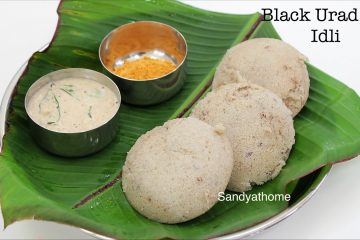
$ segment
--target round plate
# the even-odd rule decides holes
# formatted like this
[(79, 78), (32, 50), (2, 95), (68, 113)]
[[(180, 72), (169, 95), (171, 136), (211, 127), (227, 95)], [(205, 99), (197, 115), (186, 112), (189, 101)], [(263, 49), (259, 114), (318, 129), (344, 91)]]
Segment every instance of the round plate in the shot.
[[(291, 192), (291, 200), (288, 208), (276, 215), (262, 222), (248, 228), (232, 233), (217, 237), (219, 239), (237, 239), (251, 236), (267, 229), (283, 220), (298, 210), (313, 196), (327, 176), (332, 166), (325, 166), (291, 184), (292, 191)], [(9, 84), (3, 97), (0, 108), (0, 153), (2, 148), (2, 142), (4, 134), (6, 130), (6, 120), (12, 97), (15, 88), (20, 78), (27, 66), (28, 62), (26, 62), (17, 72)], [(94, 233), (84, 229), (81, 230), (97, 238), (107, 240), (111, 239), (111, 238)], [(46, 50), (47, 45), (40, 50), (41, 51)]]

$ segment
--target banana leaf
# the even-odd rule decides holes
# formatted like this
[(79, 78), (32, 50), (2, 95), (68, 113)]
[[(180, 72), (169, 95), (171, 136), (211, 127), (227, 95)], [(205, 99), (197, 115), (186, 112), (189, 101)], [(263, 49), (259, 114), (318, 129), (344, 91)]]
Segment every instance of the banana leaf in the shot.
[[(62, 1), (59, 7), (59, 21), (56, 33), (49, 47), (43, 52), (37, 52), (31, 57), (26, 70), (20, 79), (13, 96), (7, 121), (7, 131), (3, 140), (3, 147), (0, 159), (0, 200), (5, 226), (22, 219), (39, 219), (69, 224), (111, 237), (128, 239), (165, 238), (206, 238), (240, 230), (265, 220), (279, 213), (288, 207), (287, 202), (219, 202), (207, 213), (189, 222), (172, 225), (161, 224), (150, 220), (137, 213), (128, 203), (121, 188), (121, 169), (128, 151), (140, 135), (170, 119), (186, 115), (193, 104), (208, 91), (216, 66), (228, 48), (248, 38), (265, 37), (280, 38), (269, 22), (262, 22), (260, 14), (242, 15), (235, 15), (216, 13), (194, 8), (171, 0), (134, 1), (88, 0), (78, 1)], [(29, 133), (24, 105), (24, 96), (30, 85), (40, 77), (52, 71), (69, 67), (82, 67), (102, 71), (97, 55), (98, 47), (103, 37), (110, 31), (120, 25), (137, 20), (152, 20), (167, 23), (181, 31), (187, 40), (189, 49), (187, 75), (185, 85), (181, 92), (167, 102), (149, 107), (139, 107), (122, 104), (119, 134), (111, 145), (99, 153), (85, 158), (67, 159), (51, 155), (39, 148), (33, 141)], [(295, 117), (296, 142), (286, 165), (277, 178), (262, 186), (255, 187), (250, 193), (278, 193), (295, 192), (304, 176), (324, 166), (356, 156), (360, 153), (360, 98), (355, 92), (343, 84), (310, 64), (308, 65), (311, 81), (310, 97), (303, 110)], [(310, 184), (306, 186), (296, 198), (300, 199), (314, 186)]]

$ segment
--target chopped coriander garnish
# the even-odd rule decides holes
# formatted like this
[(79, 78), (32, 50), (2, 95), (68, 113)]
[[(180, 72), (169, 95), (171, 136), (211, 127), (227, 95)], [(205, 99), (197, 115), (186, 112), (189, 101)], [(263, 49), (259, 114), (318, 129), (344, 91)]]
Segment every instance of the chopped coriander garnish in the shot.
[(56, 123), (60, 120), (61, 116), (61, 114), (60, 105), (58, 100), (56, 96), (57, 95), (53, 95), (56, 105), (56, 106), (58, 113), (58, 119), (53, 123)]
[(92, 106), (90, 106), (88, 111), (88, 115), (92, 120), (92, 113), (91, 115)]

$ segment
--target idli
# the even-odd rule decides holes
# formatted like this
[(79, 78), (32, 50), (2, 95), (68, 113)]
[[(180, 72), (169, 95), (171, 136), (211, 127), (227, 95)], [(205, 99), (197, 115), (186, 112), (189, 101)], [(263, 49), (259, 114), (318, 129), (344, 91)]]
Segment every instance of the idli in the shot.
[(234, 168), (227, 189), (238, 192), (246, 191), (251, 189), (253, 185), (260, 185), (276, 177), (284, 166), (295, 141), (294, 137), (295, 133), (290, 110), (284, 104), (279, 97), (269, 90), (254, 84), (246, 84), (235, 83), (224, 85), (215, 91), (211, 92), (194, 107), (191, 116), (196, 117), (212, 125), (223, 124), (225, 128), (225, 133), (231, 142), (234, 156)]
[(233, 157), (231, 145), (224, 133), (224, 127), (220, 125), (213, 127), (206, 123), (195, 118), (189, 118), (170, 120), (162, 126), (153, 129), (140, 137), (129, 151), (122, 173), (122, 185), (126, 196), (131, 205), (140, 213), (148, 218), (159, 222), (172, 224), (188, 221), (206, 212), (217, 202), (218, 193), (225, 190), (231, 175), (233, 164)]
[(213, 83), (213, 88), (216, 89), (222, 85), (237, 82), (244, 83), (248, 81), (266, 88), (272, 91), (280, 97), (288, 108), (292, 111), (292, 116), (295, 116), (303, 107), (308, 97), (310, 82), (306, 65), (305, 66), (306, 57), (290, 45), (280, 40), (268, 38), (257, 38), (240, 43), (227, 51), (216, 71)]

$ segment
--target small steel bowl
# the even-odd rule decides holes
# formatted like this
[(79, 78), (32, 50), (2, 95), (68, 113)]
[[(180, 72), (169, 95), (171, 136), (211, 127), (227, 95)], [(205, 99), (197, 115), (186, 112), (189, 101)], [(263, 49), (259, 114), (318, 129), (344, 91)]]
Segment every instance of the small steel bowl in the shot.
[[(162, 102), (172, 97), (181, 89), (184, 83), (185, 73), (185, 64), (187, 53), (187, 44), (185, 39), (181, 33), (172, 27), (162, 23), (150, 21), (139, 21), (120, 26), (109, 33), (102, 41), (99, 48), (99, 57), (104, 69), (105, 73), (113, 79), (120, 89), (124, 102), (137, 105), (150, 105)], [(115, 74), (110, 69), (120, 66), (127, 60), (129, 61), (138, 59), (143, 56), (148, 56), (151, 58), (162, 59), (171, 61), (177, 66), (175, 70), (163, 76), (157, 78), (145, 80), (138, 80), (125, 78)]]
[(119, 108), (112, 118), (102, 124), (102, 125), (90, 130), (81, 132), (68, 133), (53, 131), (45, 128), (32, 119), (28, 112), (28, 105), (31, 98), (40, 88), (51, 81), (54, 82), (67, 78), (71, 78), (76, 77), (90, 79), (104, 85), (114, 92), (118, 99), (120, 108), (121, 97), (119, 89), (113, 81), (103, 74), (92, 70), (79, 68), (70, 68), (52, 72), (42, 77), (32, 84), (28, 90), (25, 97), (25, 109), (27, 113), (30, 126), (30, 132), (36, 142), (44, 149), (51, 153), (66, 157), (79, 157), (88, 155), (96, 152), (102, 149), (111, 142), (116, 135), (118, 128)]

